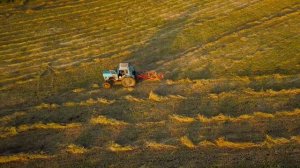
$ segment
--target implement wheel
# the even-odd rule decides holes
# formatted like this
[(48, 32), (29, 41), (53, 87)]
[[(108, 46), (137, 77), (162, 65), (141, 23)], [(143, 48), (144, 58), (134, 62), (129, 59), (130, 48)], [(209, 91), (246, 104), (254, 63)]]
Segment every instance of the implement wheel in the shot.
[(133, 78), (127, 77), (123, 79), (122, 78), (122, 83), (123, 87), (127, 87), (125, 88), (130, 87), (134, 87), (136, 84), (136, 80)]
[(112, 87), (112, 83), (107, 81), (103, 83), (103, 88), (108, 89)]

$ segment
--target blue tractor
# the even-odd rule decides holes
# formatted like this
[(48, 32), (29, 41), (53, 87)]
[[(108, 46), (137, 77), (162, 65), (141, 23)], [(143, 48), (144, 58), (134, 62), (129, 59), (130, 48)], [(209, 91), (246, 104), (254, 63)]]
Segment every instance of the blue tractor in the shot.
[(105, 82), (103, 83), (103, 87), (107, 89), (111, 88), (113, 84), (121, 84), (125, 87), (134, 87), (136, 84), (136, 72), (133, 66), (132, 66), (128, 63), (120, 63), (117, 69), (118, 70), (107, 70), (103, 71), (103, 75)]

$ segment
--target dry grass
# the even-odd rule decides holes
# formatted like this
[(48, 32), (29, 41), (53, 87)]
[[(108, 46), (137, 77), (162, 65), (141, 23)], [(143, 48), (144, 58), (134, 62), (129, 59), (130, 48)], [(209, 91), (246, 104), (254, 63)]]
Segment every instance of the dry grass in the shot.
[(72, 92), (76, 93), (80, 93), (85, 91), (87, 89), (81, 88), (75, 88), (77, 89), (73, 89)]
[(169, 98), (176, 99), (183, 99), (181, 100), (188, 99), (186, 97), (179, 95), (168, 95)]
[(210, 147), (216, 147), (216, 144), (210, 141), (205, 140), (200, 142), (199, 142), (198, 146), (203, 147), (209, 148)]
[(287, 95), (291, 96), (294, 95), (298, 95), (300, 93), (300, 89), (285, 89), (278, 91), (271, 90), (271, 89), (264, 91), (257, 92), (251, 89), (244, 89), (246, 90), (242, 91), (248, 95), (254, 96), (258, 96), (273, 97), (283, 95)]
[(131, 95), (126, 95), (124, 98), (129, 101), (132, 102), (144, 102), (145, 100), (138, 98), (134, 97)]
[(95, 83), (91, 85), (91, 88), (96, 89), (98, 89), (100, 86), (97, 84)]
[(216, 144), (218, 147), (225, 148), (241, 149), (243, 149), (257, 147), (261, 146), (260, 145), (253, 143), (249, 142), (245, 143), (247, 142), (234, 142), (226, 141), (224, 137), (221, 137), (216, 140)]
[(235, 117), (226, 116), (222, 114), (212, 117), (206, 117), (203, 115), (199, 115), (196, 117), (200, 122), (207, 123), (215, 123), (228, 121), (231, 122), (236, 122), (247, 121), (249, 122), (254, 121), (258, 119), (279, 119), (282, 117), (295, 117), (300, 115), (300, 110), (298, 109), (293, 110), (295, 111), (291, 111), (277, 112), (274, 114), (267, 113), (261, 112), (255, 112), (252, 114), (246, 114)]
[(95, 99), (89, 98), (91, 99), (84, 100), (80, 102), (71, 102), (71, 101), (63, 103), (63, 106), (67, 107), (82, 106), (88, 106), (100, 104), (105, 104), (109, 105), (114, 103), (116, 101), (114, 100), (110, 100), (103, 98), (99, 98)]
[(61, 124), (55, 123), (49, 123), (45, 124), (41, 123), (35, 123), (37, 124), (27, 125), (22, 125), (18, 127), (17, 128), (17, 132), (22, 132), (30, 130), (41, 129), (63, 129), (76, 128), (82, 126), (80, 123)]
[(21, 153), (21, 154), (12, 155), (8, 156), (0, 156), (0, 163), (5, 163), (19, 161), (27, 161), (37, 159), (48, 159), (52, 157), (48, 155), (38, 154), (25, 154)]
[(4, 138), (17, 135), (18, 133), (16, 128), (14, 127), (7, 127), (9, 128), (5, 127), (0, 127), (0, 131), (1, 135), (0, 133), (0, 138)]
[(265, 140), (262, 144), (262, 146), (267, 146), (265, 147), (271, 148), (275, 146), (278, 146), (290, 143), (290, 140), (285, 138), (274, 138), (268, 135), (267, 135)]
[(54, 109), (59, 107), (59, 105), (55, 104), (41, 103), (41, 104), (35, 107), (35, 108), (40, 110), (43, 109)]
[(293, 141), (299, 144), (300, 144), (300, 136), (292, 136), (291, 139)]
[(194, 118), (182, 116), (173, 114), (174, 115), (169, 116), (170, 120), (173, 121), (181, 123), (191, 123), (196, 121)]
[(209, 118), (202, 115), (198, 115), (197, 117), (199, 121), (204, 123), (215, 122), (219, 122), (232, 121), (232, 118), (224, 115), (223, 114), (219, 114), (219, 115)]
[(247, 142), (233, 142), (225, 140), (225, 138), (223, 137), (218, 138), (215, 142), (215, 143), (208, 141), (203, 141), (199, 143), (199, 146), (212, 147), (228, 148), (235, 149), (242, 149), (255, 148), (260, 147), (258, 148), (263, 148), (267, 147), (268, 148), (272, 148), (276, 146), (279, 146), (287, 144), (295, 143), (299, 144), (300, 143), (300, 139), (299, 136), (293, 136), (289, 139), (283, 138), (284, 137), (275, 138), (268, 135), (267, 134), (265, 140), (259, 143)]
[(114, 100), (110, 100), (103, 98), (97, 98), (97, 102), (104, 104), (109, 104), (107, 105), (112, 104), (116, 101)]
[(5, 125), (17, 118), (20, 117), (24, 116), (27, 114), (24, 112), (16, 112), (14, 113), (9, 115), (3, 116), (5, 117), (0, 118), (0, 125)]
[(176, 80), (173, 80), (167, 79), (166, 82), (167, 85), (182, 84), (187, 84), (195, 82), (194, 81), (188, 78), (184, 79)]
[(180, 142), (185, 146), (189, 148), (195, 148), (196, 147), (192, 141), (186, 136), (184, 136), (180, 138)]
[(164, 144), (151, 141), (149, 142), (147, 141), (145, 145), (146, 147), (154, 150), (170, 150), (178, 148), (176, 146)]
[(253, 115), (254, 118), (258, 118), (269, 119), (276, 117), (272, 114), (260, 112), (254, 112)]
[[(284, 111), (298, 107), (299, 87), (298, 45), (299, 35), (299, 4), (294, 0), (269, 0), (265, 1), (255, 0), (226, 1), (222, 0), (204, 1), (193, 0), (183, 1), (176, 0), (166, 1), (107, 1), (93, 0), (85, 2), (62, 0), (44, 4), (31, 9), (30, 3), (20, 7), (1, 3), (1, 14), (0, 53), (3, 57), (1, 69), (0, 89), (3, 111), (9, 115), (0, 118), (0, 133), (2, 153), (12, 153), (16, 151), (36, 153), (40, 149), (63, 157), (47, 161), (24, 163), (26, 159), (30, 160), (33, 156), (13, 155), (5, 159), (22, 162), (4, 165), (8, 167), (57, 167), (61, 164), (65, 167), (150, 167), (171, 167), (178, 164), (193, 167), (217, 167), (221, 165), (232, 168), (240, 156), (247, 156), (247, 160), (237, 161), (242, 166), (263, 165), (267, 167), (277, 165), (292, 167), (299, 160), (293, 148), (300, 140), (297, 134), (300, 110)], [(114, 68), (118, 63), (124, 61), (134, 62), (137, 69), (152, 69), (164, 72), (167, 79), (157, 83), (140, 82), (135, 88), (114, 87), (105, 91), (100, 85), (103, 81), (101, 71)], [(51, 62), (55, 73), (47, 74), (48, 68), (43, 66)], [(58, 124), (75, 121), (86, 122), (78, 125)], [(26, 110), (27, 116), (23, 113), (11, 114), (13, 110)], [(263, 138), (266, 132), (274, 135)], [(283, 157), (291, 155), (287, 163)], [(50, 104), (52, 100), (63, 104)], [(35, 123), (56, 121), (59, 123)], [(32, 103), (39, 106), (30, 107)], [(204, 148), (215, 148), (208, 151)], [(88, 150), (82, 146), (89, 146)], [(46, 103), (35, 104), (41, 101)], [(283, 147), (277, 150), (277, 146)], [(51, 131), (45, 129), (56, 129)], [(33, 141), (42, 138), (37, 142)]]
[(154, 122), (144, 122), (136, 123), (136, 126), (142, 128), (152, 127), (163, 126), (166, 124), (166, 121), (164, 120), (160, 121)]
[(180, 95), (174, 95), (162, 96), (157, 94), (152, 91), (149, 93), (149, 97), (147, 97), (151, 100), (159, 102), (161, 101), (165, 101), (171, 99), (179, 99), (183, 100), (188, 98), (185, 97)]
[(71, 101), (63, 103), (63, 106), (68, 107), (73, 107), (77, 105), (77, 103), (76, 102), (72, 102)]
[(88, 106), (98, 104), (98, 103), (103, 104), (111, 104), (115, 102), (115, 100), (108, 100), (103, 98), (99, 98), (95, 99), (90, 98), (90, 99), (83, 101), (80, 102), (79, 105), (84, 106)]
[(90, 99), (83, 101), (82, 101), (78, 104), (81, 106), (88, 106), (97, 104), (99, 102), (97, 100), (90, 98)]
[(17, 135), (19, 133), (31, 130), (42, 129), (67, 129), (80, 127), (82, 125), (79, 123), (61, 124), (55, 123), (49, 123), (45, 124), (41, 123), (35, 123), (37, 124), (27, 125), (21, 125), (17, 127), (0, 127), (0, 131), (1, 133), (0, 138), (4, 138)]
[(114, 126), (125, 126), (129, 124), (123, 121), (120, 121), (115, 119), (111, 119), (101, 115), (96, 117), (91, 118), (90, 123), (93, 124), (97, 125), (97, 124), (101, 125)]
[(293, 117), (300, 116), (300, 109), (296, 109), (293, 111), (289, 111), (277, 112), (275, 113), (275, 117)]
[(161, 101), (168, 100), (168, 98), (167, 97), (161, 96), (157, 94), (152, 91), (149, 93), (149, 99), (155, 101), (160, 102)]
[(122, 146), (114, 142), (110, 142), (112, 143), (108, 146), (108, 150), (112, 151), (113, 152), (126, 152), (135, 150), (136, 148), (132, 146)]
[(88, 150), (86, 148), (78, 146), (74, 144), (71, 144), (67, 146), (65, 150), (66, 150), (66, 152), (74, 154), (82, 154), (87, 152)]

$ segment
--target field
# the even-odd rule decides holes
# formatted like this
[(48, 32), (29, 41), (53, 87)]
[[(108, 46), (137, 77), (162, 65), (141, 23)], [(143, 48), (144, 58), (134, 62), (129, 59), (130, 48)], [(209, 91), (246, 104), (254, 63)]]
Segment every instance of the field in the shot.
[[(0, 1), (0, 167), (52, 167), (175, 167), (296, 167), (300, 165), (300, 12), (300, 2), (296, 0), (140, 0), (93, 0), (21, 1), (12, 2)], [(113, 69), (121, 62), (130, 62), (139, 70), (154, 70), (164, 73), (165, 79), (161, 81), (141, 81), (133, 88), (124, 88), (116, 85), (111, 89), (102, 89), (102, 70)]]

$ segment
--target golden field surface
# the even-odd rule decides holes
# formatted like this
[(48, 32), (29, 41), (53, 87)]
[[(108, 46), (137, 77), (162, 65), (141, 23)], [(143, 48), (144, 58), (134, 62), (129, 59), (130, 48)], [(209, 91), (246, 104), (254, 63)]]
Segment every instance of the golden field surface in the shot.
[[(95, 0), (72, 0), (44, 1), (40, 0), (7, 2), (2, 0), (0, 6), (0, 167), (22, 168), (27, 167), (141, 167), (145, 168), (162, 167), (296, 167), (300, 164), (300, 2), (296, 0)], [(110, 89), (102, 89), (102, 70), (115, 69), (119, 62), (131, 62), (138, 71), (153, 70), (164, 73), (165, 79), (161, 81), (141, 81), (133, 88), (114, 86)]]

